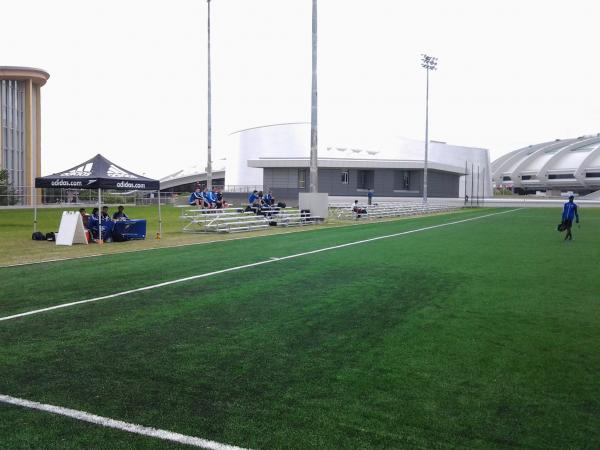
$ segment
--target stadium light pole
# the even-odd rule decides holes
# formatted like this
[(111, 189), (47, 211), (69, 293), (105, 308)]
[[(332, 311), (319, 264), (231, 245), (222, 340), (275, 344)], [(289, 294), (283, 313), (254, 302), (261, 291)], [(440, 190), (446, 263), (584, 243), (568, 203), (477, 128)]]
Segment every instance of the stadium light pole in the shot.
[(426, 107), (425, 130), (425, 153), (424, 164), (423, 187), (423, 203), (427, 203), (428, 199), (428, 186), (427, 182), (428, 174), (429, 127), (428, 120), (429, 90), (429, 72), (437, 69), (437, 58), (423, 54), (422, 55), (421, 65), (426, 71)]
[(212, 190), (212, 147), (212, 122), (211, 87), (211, 32), (210, 21), (211, 17), (210, 8), (211, 0), (207, 0), (208, 12), (208, 21), (207, 25), (208, 37), (208, 62), (207, 66), (208, 76), (207, 75), (208, 83), (208, 93), (207, 97), (208, 103), (207, 126), (207, 163), (206, 170), (207, 186), (208, 190)]
[(317, 115), (318, 111), (317, 106), (317, 0), (312, 0), (312, 72), (311, 95), (311, 137), (310, 160), (310, 193), (318, 193), (318, 142)]

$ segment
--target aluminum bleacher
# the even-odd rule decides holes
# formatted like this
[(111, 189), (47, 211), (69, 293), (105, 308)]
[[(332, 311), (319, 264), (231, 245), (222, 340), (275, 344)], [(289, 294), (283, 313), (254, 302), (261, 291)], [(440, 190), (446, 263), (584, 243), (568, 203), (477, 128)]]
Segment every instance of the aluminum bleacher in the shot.
[(303, 212), (290, 208), (279, 208), (275, 207), (268, 210), (262, 210), (260, 214), (255, 211), (247, 211), (242, 208), (208, 209), (189, 208), (183, 211), (180, 218), (187, 223), (181, 231), (188, 232), (210, 232), (225, 233), (244, 232), (265, 229), (274, 226), (285, 227), (310, 225), (320, 222), (321, 218), (311, 216), (309, 212)]
[(357, 205), (364, 212), (360, 213), (355, 212), (349, 204), (331, 203), (330, 208), (331, 214), (338, 219), (345, 220), (379, 219), (383, 218), (430, 214), (452, 211), (460, 208), (459, 206), (440, 203), (429, 203), (425, 204), (416, 202), (388, 202), (369, 205)]

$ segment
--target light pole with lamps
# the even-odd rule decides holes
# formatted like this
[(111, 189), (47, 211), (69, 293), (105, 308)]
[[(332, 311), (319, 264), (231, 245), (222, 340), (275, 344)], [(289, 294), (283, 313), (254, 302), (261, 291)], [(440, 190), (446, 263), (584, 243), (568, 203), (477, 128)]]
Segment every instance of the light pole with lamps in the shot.
[(429, 71), (437, 69), (437, 58), (422, 54), (421, 66), (426, 69), (426, 108), (425, 131), (425, 156), (424, 163), (423, 186), (423, 203), (427, 203), (428, 197), (428, 186), (427, 182), (428, 172), (428, 158), (429, 136), (428, 114), (429, 94)]
[(207, 132), (207, 163), (206, 170), (207, 186), (208, 190), (212, 190), (212, 154), (211, 141), (212, 135), (211, 98), (211, 50), (210, 9), (210, 4), (211, 0), (207, 0), (208, 12), (208, 22), (207, 26), (208, 34), (208, 93), (207, 100), (208, 98)]

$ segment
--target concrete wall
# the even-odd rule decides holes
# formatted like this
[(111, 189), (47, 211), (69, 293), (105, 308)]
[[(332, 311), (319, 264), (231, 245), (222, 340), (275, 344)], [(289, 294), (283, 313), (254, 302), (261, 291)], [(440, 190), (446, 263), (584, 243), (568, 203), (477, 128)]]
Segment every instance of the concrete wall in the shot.
[[(307, 192), (309, 184), (309, 175), (307, 169), (291, 168), (265, 168), (263, 175), (265, 189), (272, 189), (276, 197), (285, 198), (295, 198), (299, 192)], [(423, 171), (417, 170), (410, 171), (410, 186), (409, 190), (394, 189), (394, 177), (395, 169), (374, 169), (374, 195), (381, 197), (422, 197)], [(349, 169), (349, 184), (343, 184), (341, 180), (342, 169), (319, 169), (319, 192), (327, 192), (331, 196), (366, 196), (367, 189), (358, 189), (358, 169)], [(458, 175), (435, 171), (428, 171), (428, 197), (450, 198), (459, 196), (459, 182), (460, 178)], [(304, 190), (298, 187), (299, 170), (306, 170), (306, 182)]]

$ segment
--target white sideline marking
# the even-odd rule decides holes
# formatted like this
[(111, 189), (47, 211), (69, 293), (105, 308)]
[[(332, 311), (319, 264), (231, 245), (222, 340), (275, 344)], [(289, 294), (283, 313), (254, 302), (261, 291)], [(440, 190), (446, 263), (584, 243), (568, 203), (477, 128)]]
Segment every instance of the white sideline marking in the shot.
[(249, 450), (238, 447), (196, 437), (189, 436), (165, 430), (143, 426), (92, 414), (82, 411), (41, 403), (0, 394), (0, 402), (23, 407), (47, 412), (64, 416), (102, 426), (151, 437), (180, 443), (211, 450)]
[(347, 243), (296, 254), (280, 257), (276, 259), (270, 259), (220, 270), (191, 276), (134, 289), (84, 300), (77, 301), (12, 315), (3, 317), (0, 317), (0, 321), (4, 321), (18, 318), (62, 308), (123, 296), (133, 293), (145, 291), (180, 283), (244, 269), (281, 261), (324, 252), (390, 238), (421, 232), (429, 230), (472, 221), (498, 215), (505, 214), (520, 210), (518, 209), (513, 209), (465, 219), (457, 221), (434, 225), (417, 229), (405, 231)]

